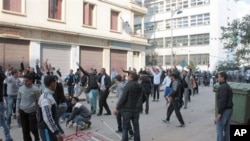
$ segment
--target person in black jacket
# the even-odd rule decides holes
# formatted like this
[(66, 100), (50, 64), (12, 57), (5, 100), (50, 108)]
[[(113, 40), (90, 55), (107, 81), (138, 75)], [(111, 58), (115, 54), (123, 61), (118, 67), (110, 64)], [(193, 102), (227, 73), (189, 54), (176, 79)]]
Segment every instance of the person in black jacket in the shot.
[(170, 117), (173, 111), (175, 111), (176, 116), (180, 123), (180, 125), (176, 127), (185, 127), (185, 124), (181, 114), (180, 110), (183, 104), (183, 95), (184, 87), (180, 78), (180, 75), (178, 71), (175, 71), (170, 75), (172, 79), (172, 90), (168, 97), (168, 101), (170, 102), (169, 106), (167, 110), (167, 116), (166, 120), (162, 120), (164, 121), (162, 122), (169, 123)]
[(148, 114), (149, 110), (149, 96), (151, 92), (151, 79), (148, 73), (144, 71), (144, 72), (141, 73), (141, 78), (140, 76), (141, 82), (141, 84), (142, 86), (145, 99), (145, 113)]
[(130, 121), (132, 121), (133, 125), (134, 133), (134, 140), (136, 141), (140, 141), (140, 137), (139, 120), (139, 116), (142, 108), (143, 98), (143, 92), (142, 87), (138, 82), (139, 77), (137, 74), (133, 73), (129, 73), (128, 78), (128, 82), (126, 86), (125, 86), (121, 97), (118, 102), (115, 110), (114, 113), (115, 115), (119, 111), (122, 113), (123, 121), (122, 139), (124, 141), (128, 141), (128, 130), (129, 130), (128, 126)]
[(98, 81), (98, 78), (96, 74), (96, 70), (95, 69), (91, 69), (91, 73), (89, 73), (86, 71), (77, 63), (77, 64), (84, 75), (88, 77), (88, 86), (86, 92), (87, 94), (88, 92), (87, 99), (89, 101), (91, 106), (91, 110), (92, 114), (95, 114), (96, 113), (97, 101), (97, 97), (99, 93), (99, 89), (97, 81)]
[(98, 84), (100, 91), (99, 108), (99, 113), (96, 115), (98, 116), (102, 115), (103, 110), (103, 106), (104, 107), (107, 113), (103, 114), (106, 115), (111, 115), (111, 112), (107, 103), (107, 99), (109, 94), (109, 89), (111, 86), (111, 80), (110, 76), (106, 74), (106, 72), (105, 68), (101, 68), (100, 72), (100, 76), (98, 80)]
[(217, 127), (217, 141), (229, 141), (230, 139), (230, 122), (233, 111), (233, 104), (232, 100), (233, 98), (233, 94), (232, 89), (226, 81), (227, 81), (227, 76), (226, 72), (219, 72), (218, 75), (218, 82), (220, 83), (220, 87), (219, 87), (216, 95), (217, 97), (217, 105), (218, 113), (217, 113), (214, 121)]

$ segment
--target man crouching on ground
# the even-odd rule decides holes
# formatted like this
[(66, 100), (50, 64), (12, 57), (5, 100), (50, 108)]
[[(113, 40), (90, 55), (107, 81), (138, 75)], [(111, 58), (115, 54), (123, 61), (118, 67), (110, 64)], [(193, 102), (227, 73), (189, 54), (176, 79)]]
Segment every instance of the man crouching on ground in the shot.
[(72, 114), (71, 114), (66, 123), (66, 127), (70, 121), (73, 120), (73, 123), (76, 123), (81, 126), (81, 129), (84, 129), (85, 128), (84, 124), (86, 124), (86, 126), (88, 129), (91, 125), (91, 113), (89, 109), (87, 109), (87, 107), (80, 103), (78, 98), (77, 97), (73, 97), (71, 102), (74, 107), (73, 108)]

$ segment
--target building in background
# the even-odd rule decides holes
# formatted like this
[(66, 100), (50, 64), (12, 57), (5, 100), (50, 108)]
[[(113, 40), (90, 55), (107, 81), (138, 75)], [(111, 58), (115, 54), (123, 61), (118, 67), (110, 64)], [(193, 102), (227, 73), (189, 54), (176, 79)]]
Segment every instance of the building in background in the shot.
[[(223, 44), (220, 40), (221, 31), (220, 26), (228, 26), (228, 23), (237, 17), (236, 6), (236, 0), (146, 0), (145, 3), (148, 9), (148, 12), (146, 16), (144, 25), (145, 33), (151, 46), (148, 47), (146, 53), (146, 64), (151, 64), (155, 65), (159, 63), (166, 67), (170, 67), (172, 64), (176, 64), (179, 68), (186, 65), (190, 62), (198, 66), (200, 70), (214, 70), (218, 64), (218, 62), (226, 60), (230, 58), (233, 60), (233, 54), (223, 49)], [(136, 19), (135, 30), (136, 31), (141, 29), (141, 19)]]
[(47, 59), (53, 67), (60, 68), (64, 76), (69, 73), (70, 68), (76, 70), (76, 62), (79, 62), (88, 71), (92, 66), (99, 70), (103, 66), (109, 74), (111, 68), (115, 68), (120, 73), (122, 68), (126, 69), (130, 67), (138, 69), (145, 66), (145, 48), (148, 44), (143, 32), (143, 25), (140, 32), (134, 32), (134, 21), (135, 17), (141, 17), (141, 23), (144, 23), (144, 17), (147, 13), (147, 9), (144, 5), (144, 1), (135, 2), (134, 0), (124, 0), (122, 1), (112, 0), (28, 0), (2, 0), (0, 4), (0, 65), (6, 66), (8, 64), (12, 64), (15, 68), (19, 69), (19, 64), (23, 56), (25, 66), (35, 66), (35, 60), (40, 59), (41, 63)]

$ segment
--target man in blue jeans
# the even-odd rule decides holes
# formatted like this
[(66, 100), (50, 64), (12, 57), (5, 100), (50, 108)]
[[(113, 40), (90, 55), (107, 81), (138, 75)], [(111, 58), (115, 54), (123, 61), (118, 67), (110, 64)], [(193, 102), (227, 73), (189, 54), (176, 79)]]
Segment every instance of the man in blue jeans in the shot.
[[(0, 66), (0, 128), (2, 125), (4, 136), (5, 134), (5, 141), (12, 141), (13, 139), (11, 137), (9, 130), (9, 128), (4, 117), (4, 107), (3, 92), (3, 82), (5, 78), (5, 75), (3, 71), (2, 70), (2, 66)], [(0, 139), (1, 141), (1, 137)]]
[(216, 125), (217, 131), (217, 141), (230, 141), (230, 122), (233, 111), (232, 108), (233, 108), (233, 104), (232, 100), (233, 96), (232, 88), (230, 87), (226, 81), (227, 79), (227, 74), (224, 72), (219, 72), (218, 75), (218, 82), (220, 83), (220, 87), (218, 88), (217, 97), (217, 106), (218, 112), (216, 116), (214, 121)]
[(139, 120), (139, 116), (142, 109), (143, 98), (143, 94), (142, 87), (138, 82), (139, 76), (135, 73), (129, 73), (128, 78), (128, 82), (124, 88), (123, 92), (117, 104), (117, 106), (114, 112), (114, 114), (117, 114), (119, 110), (120, 111), (122, 115), (123, 119), (122, 139), (122, 141), (128, 141), (128, 134), (129, 126), (129, 122), (132, 121), (134, 132), (134, 141), (140, 141), (140, 137)]

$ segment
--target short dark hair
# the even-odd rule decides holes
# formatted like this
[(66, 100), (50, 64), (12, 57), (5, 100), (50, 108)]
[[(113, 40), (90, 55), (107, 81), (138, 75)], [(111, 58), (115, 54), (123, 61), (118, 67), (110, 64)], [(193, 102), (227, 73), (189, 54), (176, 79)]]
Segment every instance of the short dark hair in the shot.
[(49, 87), (50, 84), (54, 82), (56, 82), (56, 80), (54, 76), (49, 75), (44, 78), (44, 83), (46, 87)]
[(179, 71), (175, 70), (169, 75), (172, 76), (176, 79), (179, 78), (180, 74)]
[(32, 75), (28, 73), (29, 74), (25, 74), (23, 77), (32, 81), (33, 81), (33, 76)]
[(12, 70), (11, 74), (13, 75), (18, 72), (17, 69), (13, 69), (15, 70)]
[(222, 71), (221, 71), (217, 73), (219, 74), (219, 75), (225, 79), (223, 80), (227, 80), (227, 76), (226, 72)]
[(114, 79), (115, 79), (120, 82), (122, 79), (121, 75), (116, 75)]
[(79, 98), (77, 97), (72, 97), (72, 99), (73, 99), (78, 102), (79, 102)]
[(139, 79), (139, 75), (135, 74), (137, 73), (130, 72), (129, 74), (133, 81), (138, 81)]

